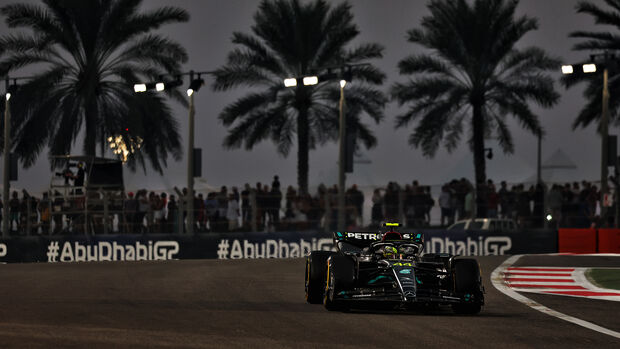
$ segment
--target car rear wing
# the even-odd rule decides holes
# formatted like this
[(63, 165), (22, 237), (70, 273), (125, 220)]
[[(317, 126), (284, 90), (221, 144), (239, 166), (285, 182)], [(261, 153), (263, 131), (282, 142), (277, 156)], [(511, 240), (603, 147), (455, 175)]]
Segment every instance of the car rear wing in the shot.
[(346, 242), (355, 246), (362, 248), (370, 246), (373, 242), (377, 242), (382, 240), (382, 234), (377, 232), (334, 232), (333, 236), (336, 246), (338, 242)]
[[(384, 234), (379, 232), (334, 232), (333, 235), (335, 246), (339, 242), (346, 242), (358, 247), (362, 248), (370, 246), (373, 243), (383, 241)], [(391, 237), (388, 241), (401, 242), (405, 242), (423, 244), (424, 242), (424, 235), (421, 233), (395, 233), (399, 235), (397, 238)]]

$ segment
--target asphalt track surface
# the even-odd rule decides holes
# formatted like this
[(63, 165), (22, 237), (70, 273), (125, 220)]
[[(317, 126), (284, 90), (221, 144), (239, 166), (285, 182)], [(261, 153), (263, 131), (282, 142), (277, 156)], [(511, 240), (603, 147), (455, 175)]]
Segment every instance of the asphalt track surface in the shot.
[[(306, 304), (303, 293), (304, 263), (302, 259), (274, 260), (209, 260), (150, 262), (121, 262), (54, 264), (0, 264), (0, 348), (72, 348), (127, 347), (136, 348), (177, 347), (274, 348), (374, 347), (383, 348), (433, 347), (456, 348), (480, 347), (577, 348), (619, 348), (620, 340), (561, 320), (531, 309), (497, 291), (490, 282), (490, 273), (507, 257), (480, 257), (486, 291), (486, 304), (481, 314), (474, 316), (455, 316), (448, 310), (428, 314), (392, 312), (328, 312), (322, 306)], [(620, 332), (620, 302), (525, 294), (548, 307)], [(618, 266), (618, 260), (582, 259), (590, 257), (522, 257), (518, 265), (588, 266)]]

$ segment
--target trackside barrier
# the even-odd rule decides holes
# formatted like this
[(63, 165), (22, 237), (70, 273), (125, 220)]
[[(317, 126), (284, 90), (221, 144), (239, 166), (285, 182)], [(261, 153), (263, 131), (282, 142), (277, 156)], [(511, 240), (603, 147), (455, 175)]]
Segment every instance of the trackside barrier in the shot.
[(620, 253), (620, 229), (598, 229), (598, 245), (597, 245), (599, 253)]
[[(197, 234), (193, 236), (173, 234), (153, 234), (139, 235), (135, 234), (79, 236), (35, 236), (0, 239), (0, 262), (79, 262), (102, 261), (136, 261), (182, 259), (233, 259), (256, 258), (295, 258), (302, 257), (313, 250), (334, 250), (332, 234), (311, 230), (309, 231), (286, 231), (270, 233), (254, 232), (214, 233)], [(453, 231), (425, 229), (412, 231), (425, 233), (425, 251), (431, 253), (447, 253), (472, 256), (535, 253), (557, 253), (557, 232), (553, 230), (537, 230), (513, 232), (465, 231)]]
[(597, 253), (597, 233), (596, 229), (564, 229), (562, 228), (558, 230), (558, 253)]

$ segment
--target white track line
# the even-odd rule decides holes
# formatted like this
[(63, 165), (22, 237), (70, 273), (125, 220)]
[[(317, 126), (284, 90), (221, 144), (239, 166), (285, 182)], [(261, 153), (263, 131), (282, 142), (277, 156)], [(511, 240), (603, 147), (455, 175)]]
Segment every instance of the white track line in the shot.
[(620, 333), (600, 326), (593, 323), (570, 316), (556, 311), (540, 304), (516, 292), (506, 285), (503, 280), (503, 274), (506, 269), (514, 264), (522, 255), (514, 255), (505, 261), (492, 272), (491, 279), (493, 286), (501, 292), (510, 297), (538, 311), (572, 323), (616, 338), (620, 338)]

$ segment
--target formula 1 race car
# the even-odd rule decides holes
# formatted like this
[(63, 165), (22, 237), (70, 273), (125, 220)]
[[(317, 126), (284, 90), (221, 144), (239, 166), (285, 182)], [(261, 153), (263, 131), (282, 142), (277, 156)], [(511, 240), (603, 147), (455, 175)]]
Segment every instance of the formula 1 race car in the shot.
[(326, 251), (313, 251), (306, 257), (305, 284), (306, 300), (310, 303), (323, 303), (328, 310), (345, 310), (370, 306), (377, 306), (390, 309), (419, 309), (436, 308), (441, 305), (451, 305), (454, 312), (458, 314), (478, 314), (484, 302), (484, 293), (479, 264), (475, 259), (458, 257), (448, 254), (423, 254), (424, 238), (421, 233), (401, 233), (394, 230), (399, 227), (399, 223), (385, 223), (386, 229), (378, 232), (335, 232), (333, 238), (338, 252)]

